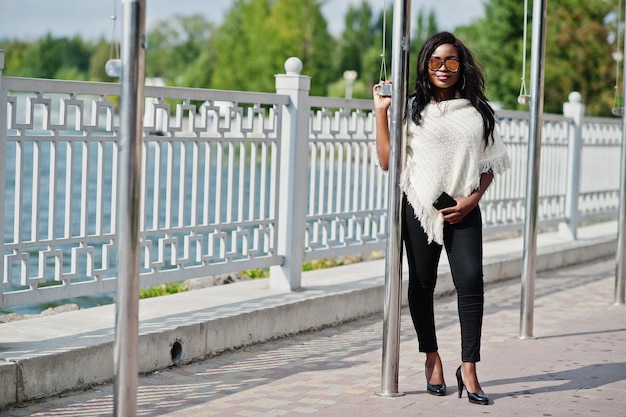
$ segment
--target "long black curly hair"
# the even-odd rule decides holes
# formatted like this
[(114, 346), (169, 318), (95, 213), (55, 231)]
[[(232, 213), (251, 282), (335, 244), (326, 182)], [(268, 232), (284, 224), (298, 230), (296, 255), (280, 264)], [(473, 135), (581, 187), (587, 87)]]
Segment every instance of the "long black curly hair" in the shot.
[(481, 115), (483, 120), (483, 137), (487, 146), (492, 137), (495, 126), (495, 113), (484, 94), (485, 83), (482, 71), (471, 52), (462, 42), (449, 32), (441, 32), (432, 36), (423, 44), (418, 56), (415, 90), (408, 95), (409, 101), (412, 105), (408, 111), (412, 119), (418, 126), (421, 122), (421, 114), (426, 105), (432, 100), (431, 84), (428, 73), (428, 62), (436, 48), (443, 44), (452, 44), (457, 48), (460, 65), (460, 75), (455, 87), (460, 97), (468, 99)]

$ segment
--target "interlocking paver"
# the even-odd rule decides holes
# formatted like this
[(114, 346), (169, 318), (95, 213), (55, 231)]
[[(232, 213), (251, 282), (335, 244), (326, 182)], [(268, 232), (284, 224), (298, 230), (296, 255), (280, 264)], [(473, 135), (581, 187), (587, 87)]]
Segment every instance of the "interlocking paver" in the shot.
[[(522, 340), (518, 338), (520, 315), (519, 310), (521, 286), (517, 280), (487, 286), (482, 358), (478, 368), (481, 382), (492, 401), (488, 407), (469, 404), (465, 395), (458, 400), (454, 373), (459, 362), (460, 348), (456, 296), (446, 296), (436, 300), (439, 343), (449, 390), (446, 397), (429, 396), (425, 391), (424, 358), (419, 352), (407, 308), (402, 311), (399, 389), (406, 395), (395, 398), (387, 398), (376, 395), (381, 385), (382, 316), (376, 315), (334, 327), (248, 347), (199, 362), (140, 377), (137, 416), (268, 416), (382, 417), (478, 415), (501, 416), (626, 416), (626, 307), (613, 305), (615, 262), (613, 258), (537, 274), (533, 330), (535, 338)], [(1, 412), (6, 417), (82, 417), (111, 416), (113, 407), (113, 389), (110, 384)]]

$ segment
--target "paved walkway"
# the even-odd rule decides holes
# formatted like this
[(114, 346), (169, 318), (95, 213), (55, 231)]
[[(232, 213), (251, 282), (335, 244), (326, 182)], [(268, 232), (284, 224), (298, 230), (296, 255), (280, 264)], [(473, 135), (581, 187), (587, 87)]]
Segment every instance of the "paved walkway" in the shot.
[[(626, 416), (626, 306), (613, 305), (615, 259), (607, 259), (537, 275), (533, 339), (519, 340), (520, 283), (516, 280), (487, 285), (482, 357), (478, 370), (483, 387), (492, 400), (489, 406), (469, 404), (465, 393), (460, 400), (453, 375), (459, 363), (460, 347), (455, 298), (448, 296), (437, 299), (438, 334), (449, 394), (442, 398), (425, 393), (424, 356), (419, 354), (407, 309), (402, 310), (402, 319), (399, 388), (406, 395), (394, 398), (379, 397), (375, 394), (381, 385), (381, 365), (382, 317), (377, 315), (339, 326), (299, 335), (227, 353), (202, 362), (175, 368), (140, 377), (137, 416), (255, 416), (259, 417), (280, 416), (371, 417), (446, 416)], [(113, 386), (106, 385), (1, 412), (0, 416), (13, 417), (82, 417), (111, 416), (113, 408)]]

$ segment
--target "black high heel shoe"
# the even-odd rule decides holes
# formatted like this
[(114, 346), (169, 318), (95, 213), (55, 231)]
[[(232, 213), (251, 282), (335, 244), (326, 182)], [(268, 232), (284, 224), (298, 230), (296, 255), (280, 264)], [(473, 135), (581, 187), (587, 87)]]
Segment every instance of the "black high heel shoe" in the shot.
[(429, 394), (437, 396), (445, 396), (446, 394), (447, 387), (445, 383), (446, 382), (444, 382), (440, 384), (431, 384), (428, 379), (428, 367), (426, 367), (425, 374), (427, 378), (427, 382), (426, 389)]
[(433, 384), (427, 383), (427, 392), (432, 395), (439, 396), (445, 396), (447, 387), (445, 383), (439, 384)]
[[(478, 404), (483, 405), (488, 405), (489, 401), (488, 396), (484, 393), (472, 393), (467, 390), (468, 399), (470, 403)], [(465, 386), (462, 377), (461, 367), (460, 365), (456, 372), (456, 376), (458, 385), (458, 397), (461, 398), (462, 396), (463, 389)]]

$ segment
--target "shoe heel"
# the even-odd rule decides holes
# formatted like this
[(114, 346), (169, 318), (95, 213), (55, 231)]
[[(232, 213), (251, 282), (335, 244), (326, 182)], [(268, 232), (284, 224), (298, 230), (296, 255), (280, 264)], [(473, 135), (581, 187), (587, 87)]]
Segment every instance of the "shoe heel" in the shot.
[(462, 393), (464, 388), (464, 384), (462, 378), (461, 367), (460, 365), (456, 372), (457, 383), (458, 387), (458, 398), (460, 398), (462, 397)]
[[(489, 404), (489, 400), (488, 396), (484, 393), (474, 393), (467, 390), (467, 394), (469, 402), (474, 404), (487, 405)], [(456, 375), (458, 387), (458, 397), (461, 398), (464, 387), (464, 383), (462, 378), (461, 367), (457, 369)]]

